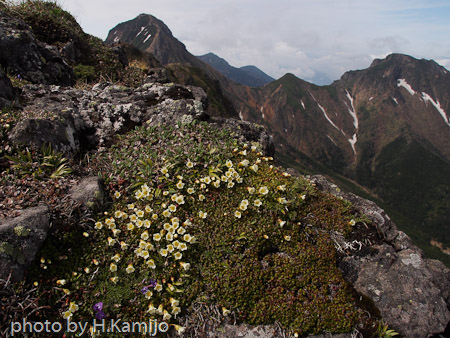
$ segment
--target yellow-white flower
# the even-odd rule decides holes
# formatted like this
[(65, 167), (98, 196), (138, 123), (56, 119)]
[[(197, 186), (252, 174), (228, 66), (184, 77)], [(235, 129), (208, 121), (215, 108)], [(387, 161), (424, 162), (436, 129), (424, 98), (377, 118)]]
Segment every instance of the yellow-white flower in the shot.
[(116, 253), (111, 259), (115, 261), (116, 263), (120, 261), (121, 258), (119, 253)]
[(302, 200), (305, 200), (306, 198), (306, 194), (303, 194), (300, 196)]
[(148, 312), (150, 314), (155, 314), (157, 310), (153, 305), (151, 302), (148, 307), (147, 313)]
[(166, 235), (166, 240), (169, 241), (173, 241), (173, 234), (170, 232), (169, 231)]
[(149, 213), (153, 212), (153, 209), (148, 205), (146, 205), (145, 208), (145, 212)]
[(149, 235), (147, 230), (145, 230), (141, 235), (141, 239), (145, 241), (149, 238)]
[(250, 169), (254, 171), (255, 172), (259, 171), (258, 170), (258, 165), (256, 164), (252, 164), (254, 165), (250, 166)]
[(198, 194), (200, 195), (198, 197), (199, 201), (203, 201), (205, 198), (206, 197), (202, 194)]
[(129, 264), (126, 269), (126, 272), (129, 274), (134, 272), (135, 270), (135, 269), (132, 264)]
[(157, 284), (155, 288), (155, 289), (157, 292), (161, 292), (163, 288), (161, 284)]
[(265, 186), (263, 186), (259, 188), (258, 193), (262, 195), (266, 195), (269, 191), (267, 187)]
[(257, 190), (253, 187), (247, 187), (247, 189), (249, 193), (250, 194), (254, 194), (256, 191)]
[(98, 230), (102, 229), (103, 225), (102, 223), (98, 221), (98, 222), (95, 223), (95, 228)]
[(185, 184), (181, 181), (178, 181), (176, 185), (177, 188), (179, 189), (183, 189), (184, 185)]
[(195, 191), (195, 189), (194, 189), (191, 187), (187, 189), (188, 194), (193, 194)]
[(262, 205), (262, 202), (258, 199), (257, 199), (253, 202), (254, 206), (258, 207)]
[(286, 241), (290, 241), (291, 240), (291, 236), (287, 235), (285, 235), (284, 238)]
[(79, 306), (74, 302), (70, 302), (69, 307), (69, 311), (73, 313), (74, 312), (76, 312), (79, 308)]
[(227, 184), (227, 188), (233, 188), (235, 184), (233, 181), (229, 181)]
[(177, 260), (178, 260), (182, 258), (182, 253), (178, 252), (177, 252), (173, 255), (176, 261)]
[(171, 320), (169, 319), (173, 316), (169, 314), (167, 310), (164, 310), (163, 313), (163, 321), (166, 321)]
[(278, 223), (280, 227), (283, 227), (286, 223), (287, 222), (280, 219), (278, 219)]
[(156, 214), (152, 214), (152, 219), (154, 220), (158, 219), (158, 215)]
[(150, 228), (151, 224), (151, 221), (149, 220), (144, 220), (143, 224), (145, 228), (148, 228), (146, 229)]
[(189, 270), (190, 266), (190, 263), (180, 262), (181, 267), (186, 271)]
[(178, 195), (175, 201), (177, 201), (175, 202), (181, 205), (185, 203), (184, 196), (182, 195)]
[(192, 168), (194, 166), (193, 162), (192, 162), (188, 159), (186, 163), (186, 165), (188, 168)]
[(116, 242), (116, 240), (110, 237), (107, 238), (108, 244), (110, 246), (111, 246), (115, 244)]
[(161, 235), (159, 233), (155, 233), (154, 235), (153, 233), (153, 240), (156, 241), (160, 241), (161, 239)]
[(287, 202), (286, 198), (282, 197), (278, 197), (277, 200), (280, 204), (286, 204)]
[(227, 160), (225, 164), (228, 168), (230, 168), (234, 165), (233, 164), (231, 160)]
[(249, 160), (246, 159), (244, 160), (239, 163), (241, 167), (242, 166), (247, 167), (249, 164), (250, 163)]
[(137, 227), (140, 228), (143, 226), (143, 221), (139, 219), (140, 220), (138, 220), (135, 222)]
[(187, 250), (187, 245), (186, 244), (181, 242), (179, 248), (179, 250), (183, 251)]
[(174, 327), (178, 335), (182, 335), (185, 332), (186, 328), (182, 326), (176, 324), (172, 324)]
[(213, 182), (213, 185), (215, 188), (219, 188), (220, 186), (220, 180), (217, 180)]
[(120, 198), (121, 195), (119, 191), (116, 191), (114, 194), (115, 198)]
[(119, 229), (112, 229), (113, 234), (116, 238), (121, 232), (121, 230)]
[(160, 168), (162, 169), (160, 170), (163, 175), (164, 175), (168, 174), (168, 170), (167, 167), (162, 167), (164, 168)]
[(181, 312), (181, 308), (177, 306), (176, 306), (174, 307), (173, 307), (171, 312), (175, 317)]
[(225, 315), (225, 317), (229, 315), (230, 314), (230, 310), (229, 310), (224, 307), (222, 307), (222, 312), (224, 317)]
[(111, 263), (110, 266), (110, 271), (113, 272), (117, 271), (117, 265), (115, 263)]
[(160, 249), (160, 252), (159, 252), (162, 257), (166, 257), (168, 254), (168, 250), (166, 249)]
[(115, 284), (118, 282), (119, 278), (120, 277), (114, 276), (116, 277), (111, 277), (110, 280)]
[(144, 217), (144, 211), (143, 210), (140, 210), (136, 211), (136, 213), (137, 217), (142, 218)]
[(167, 251), (170, 253), (172, 253), (175, 249), (173, 245), (171, 244), (170, 243), (167, 247)]
[(172, 213), (176, 212), (177, 209), (175, 205), (174, 204), (170, 204), (172, 205), (169, 205), (168, 210)]
[(236, 210), (234, 214), (235, 217), (237, 218), (241, 218), (242, 215), (240, 211)]
[(121, 241), (120, 244), (122, 250), (126, 250), (128, 248), (128, 244), (123, 241)]
[(194, 237), (189, 234), (186, 234), (183, 236), (183, 240), (186, 242), (191, 243), (194, 239)]
[(162, 214), (163, 214), (164, 217), (170, 217), (171, 215), (171, 214), (170, 210), (166, 209), (165, 209)]
[(279, 185), (278, 187), (277, 185), (277, 190), (284, 191), (286, 190), (286, 185)]
[(177, 230), (177, 232), (179, 235), (183, 235), (186, 231), (185, 228), (181, 227), (180, 226)]
[(155, 263), (153, 259), (149, 259), (146, 263), (149, 268), (155, 269), (156, 267)]
[(73, 313), (69, 311), (65, 311), (64, 313), (63, 311), (63, 318), (66, 319), (70, 319), (72, 317)]
[(202, 211), (199, 211), (198, 216), (203, 219), (205, 219), (207, 217), (207, 213)]
[(347, 223), (352, 226), (354, 226), (356, 223), (354, 219), (351, 220)]
[(61, 285), (61, 286), (66, 284), (68, 282), (64, 279), (60, 279), (62, 280), (57, 280), (56, 283), (57, 285)]

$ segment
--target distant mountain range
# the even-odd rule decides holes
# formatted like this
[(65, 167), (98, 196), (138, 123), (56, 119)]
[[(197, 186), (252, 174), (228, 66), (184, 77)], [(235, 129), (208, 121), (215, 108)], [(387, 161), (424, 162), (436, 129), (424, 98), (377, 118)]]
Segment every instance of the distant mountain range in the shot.
[[(443, 254), (439, 248), (430, 243), (441, 243), (443, 248), (450, 246), (450, 73), (433, 61), (416, 59), (407, 55), (393, 54), (383, 59), (374, 60), (368, 69), (346, 72), (340, 79), (327, 86), (318, 86), (288, 74), (277, 80), (256, 88), (239, 84), (240, 75), (248, 79), (249, 69), (235, 68), (212, 53), (198, 58), (188, 52), (183, 44), (174, 38), (165, 24), (150, 15), (140, 15), (136, 19), (120, 24), (111, 30), (106, 42), (128, 42), (143, 50), (150, 52), (163, 64), (167, 65), (176, 79), (205, 88), (212, 100), (212, 110), (214, 114), (234, 117), (264, 125), (274, 138), (279, 163), (297, 168), (302, 173), (325, 173), (344, 187), (376, 200), (385, 207), (401, 229), (408, 233), (431, 257), (440, 258), (450, 265), (450, 257)], [(256, 69), (256, 78), (270, 81)]]
[(218, 71), (230, 79), (237, 83), (245, 85), (252, 87), (259, 87), (264, 85), (275, 80), (255, 66), (246, 66), (238, 68), (232, 66), (225, 60), (212, 53), (209, 53), (201, 56), (197, 56), (199, 59), (213, 67)]

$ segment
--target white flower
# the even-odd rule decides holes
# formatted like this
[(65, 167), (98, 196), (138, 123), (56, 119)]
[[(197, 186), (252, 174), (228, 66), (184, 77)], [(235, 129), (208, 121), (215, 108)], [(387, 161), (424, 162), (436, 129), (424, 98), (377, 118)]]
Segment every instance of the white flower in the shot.
[(267, 187), (265, 186), (261, 187), (260, 187), (258, 191), (259, 194), (264, 195), (268, 194), (268, 190), (269, 191)]
[(193, 162), (192, 162), (188, 159), (186, 163), (186, 165), (188, 168), (192, 168), (194, 166)]
[(241, 218), (242, 215), (240, 211), (236, 210), (234, 214), (235, 217), (237, 218)]
[(205, 219), (207, 215), (207, 213), (202, 211), (199, 211), (198, 216), (203, 219)]

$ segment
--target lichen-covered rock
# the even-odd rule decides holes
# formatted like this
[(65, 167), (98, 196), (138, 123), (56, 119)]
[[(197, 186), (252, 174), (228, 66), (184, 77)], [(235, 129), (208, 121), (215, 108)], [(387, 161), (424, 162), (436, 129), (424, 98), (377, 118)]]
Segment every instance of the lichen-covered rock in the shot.
[(47, 236), (47, 232), (49, 227), (49, 220), (50, 216), (48, 207), (44, 206), (39, 206), (23, 210), (20, 216), (11, 219), (1, 220), (0, 225), (0, 279), (7, 279), (10, 273), (12, 281), (20, 281), (23, 277), (24, 271), (34, 259), (38, 250)]
[(347, 254), (340, 263), (340, 267), (346, 277), (354, 286), (356, 290), (372, 299), (389, 327), (399, 332), (406, 337), (428, 337), (434, 333), (443, 333), (450, 320), (449, 302), (450, 270), (438, 261), (424, 258), (421, 250), (414, 245), (408, 236), (398, 229), (385, 212), (374, 203), (353, 194), (343, 192), (335, 185), (328, 181), (322, 176), (317, 175), (310, 178), (318, 188), (322, 190), (350, 201), (357, 210), (368, 217), (384, 241), (377, 244), (363, 243), (364, 250)]
[(214, 126), (220, 128), (227, 128), (238, 134), (243, 142), (256, 142), (260, 144), (262, 148), (263, 152), (265, 156), (274, 156), (275, 148), (272, 137), (269, 135), (263, 126), (258, 125), (245, 121), (230, 119), (211, 117), (208, 121)]
[(74, 84), (74, 76), (72, 68), (62, 59), (56, 47), (50, 46), (37, 40), (26, 23), (19, 19), (9, 15), (4, 11), (0, 11), (0, 65), (8, 71), (14, 74), (20, 74), (22, 78), (34, 83), (69, 85)]
[(72, 124), (67, 120), (63, 122), (62, 121), (43, 119), (26, 119), (19, 122), (13, 129), (9, 135), (10, 141), (15, 144), (24, 144), (39, 148), (45, 145), (51, 144), (53, 149), (59, 152), (68, 153), (73, 153), (79, 150), (79, 145), (78, 141), (75, 137), (75, 131)]
[(69, 192), (69, 196), (75, 201), (80, 204), (83, 208), (92, 210), (96, 210), (101, 209), (105, 201), (106, 196), (104, 187), (102, 182), (100, 178), (96, 176), (92, 176), (83, 179), (75, 186), (71, 188)]

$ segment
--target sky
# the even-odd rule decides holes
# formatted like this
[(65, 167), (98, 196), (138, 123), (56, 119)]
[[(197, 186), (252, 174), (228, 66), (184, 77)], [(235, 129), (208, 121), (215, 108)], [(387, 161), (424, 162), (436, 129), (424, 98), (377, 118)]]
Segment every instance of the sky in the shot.
[(57, 0), (62, 7), (72, 13), (85, 31), (105, 40), (109, 30), (121, 22), (130, 20), (142, 13), (151, 14), (164, 22), (176, 38), (185, 44), (188, 51), (197, 56), (212, 52), (228, 61), (234, 67), (254, 65), (273, 77), (278, 78), (289, 72), (305, 80), (318, 84), (328, 84), (340, 78), (345, 71), (367, 68), (375, 58), (382, 58), (391, 53), (403, 53), (418, 58), (433, 59), (450, 70), (450, 0), (444, 0), (236, 0)]

